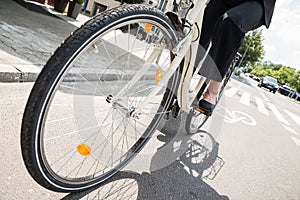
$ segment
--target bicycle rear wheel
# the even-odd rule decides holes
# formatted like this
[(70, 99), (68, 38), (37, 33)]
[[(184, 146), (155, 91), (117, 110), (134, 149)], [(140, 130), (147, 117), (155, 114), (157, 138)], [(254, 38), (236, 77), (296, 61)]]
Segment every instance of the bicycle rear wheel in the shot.
[[(178, 73), (174, 74), (170, 80), (168, 86), (162, 86), (160, 91), (142, 110), (139, 117), (130, 116), (132, 113), (148, 95), (155, 86), (159, 84), (160, 78), (171, 62), (171, 50), (176, 42), (176, 35), (168, 19), (160, 12), (150, 7), (144, 6), (124, 6), (102, 13), (91, 20), (73, 34), (57, 49), (40, 74), (33, 88), (26, 106), (22, 124), (21, 137), (22, 156), (29, 174), (41, 185), (50, 190), (65, 192), (76, 191), (86, 189), (107, 180), (122, 168), (141, 150), (155, 130), (173, 95), (172, 91), (178, 80)], [(157, 49), (161, 49), (151, 64), (145, 64), (150, 55)], [(135, 78), (135, 74), (143, 73), (142, 77)], [(143, 72), (138, 71), (143, 68)]]
[(199, 133), (199, 132), (201, 128), (205, 123), (208, 119), (210, 117), (202, 113), (197, 111), (194, 109), (192, 109), (190, 113), (187, 115), (186, 122), (186, 130), (188, 134), (192, 134)]
[[(186, 130), (188, 134), (193, 134), (198, 133), (203, 125), (205, 124), (209, 117), (203, 113), (195, 110), (196, 109), (193, 109), (189, 112), (191, 113), (188, 113), (186, 121)], [(225, 77), (220, 84), (221, 85), (217, 98), (216, 104), (219, 102), (223, 94), (225, 87), (227, 83), (230, 78), (232, 72), (230, 71), (231, 69), (227, 72)], [(197, 97), (197, 102), (202, 98), (201, 95), (203, 94), (207, 87), (209, 83), (209, 81), (203, 85)]]

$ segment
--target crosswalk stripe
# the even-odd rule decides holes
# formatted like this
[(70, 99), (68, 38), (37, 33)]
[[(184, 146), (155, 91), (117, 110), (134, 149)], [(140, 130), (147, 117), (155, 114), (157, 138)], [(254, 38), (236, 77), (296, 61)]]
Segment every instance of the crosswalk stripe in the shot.
[(248, 106), (250, 106), (250, 94), (245, 92), (243, 92), (241, 99), (240, 97), (240, 102)]
[(268, 103), (269, 100), (265, 94), (260, 90), (257, 90), (261, 95), (263, 97), (264, 101), (267, 101)]
[(283, 126), (286, 130), (294, 135), (298, 135), (298, 133), (293, 129), (288, 126), (287, 126), (283, 124)]
[(292, 113), (287, 110), (284, 111), (300, 126), (300, 117), (299, 117), (296, 115)]
[(256, 97), (255, 98), (256, 102), (259, 112), (260, 112), (268, 116), (269, 116), (269, 113), (267, 111), (266, 107), (265, 107), (263, 102), (260, 98)]
[(296, 145), (300, 146), (300, 140), (296, 138), (291, 136), (291, 137), (294, 141), (296, 144)]
[[(287, 125), (291, 125), (290, 124), (282, 115), (275, 106), (274, 104), (268, 102), (267, 104), (277, 119), (281, 122)], [(264, 101), (257, 97), (254, 97), (256, 101), (256, 106), (257, 104), (258, 111), (268, 116), (269, 116), (269, 114), (265, 106)], [(245, 92), (244, 91), (240, 99), (240, 103), (244, 104), (245, 105), (250, 106), (251, 97), (249, 93)], [(239, 90), (239, 88), (233, 87), (232, 87), (224, 91), (225, 96), (229, 97), (233, 97)], [(285, 111), (293, 121), (295, 121), (300, 127), (300, 117), (294, 114), (287, 110), (285, 110)]]
[(288, 122), (281, 114), (273, 104), (269, 103), (268, 104), (268, 105), (274, 114), (277, 119), (282, 122), (286, 124), (286, 125), (290, 125)]
[(231, 88), (226, 90), (225, 92), (225, 96), (230, 97), (234, 96), (239, 89), (234, 87)]

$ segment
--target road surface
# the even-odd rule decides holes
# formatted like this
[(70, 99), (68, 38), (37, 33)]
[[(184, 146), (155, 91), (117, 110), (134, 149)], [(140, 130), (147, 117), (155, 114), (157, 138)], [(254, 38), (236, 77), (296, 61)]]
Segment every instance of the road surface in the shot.
[[(187, 138), (184, 131), (184, 113), (179, 119), (166, 122), (168, 126), (162, 129), (162, 133), (153, 137), (149, 143), (130, 165), (125, 168), (115, 179), (91, 190), (76, 194), (56, 193), (44, 189), (35, 183), (26, 170), (21, 157), (20, 140), (20, 129), (23, 110), (33, 83), (0, 83), (0, 103), (1, 107), (0, 118), (0, 132), (1, 136), (0, 145), (0, 157), (1, 161), (0, 174), (2, 180), (0, 199), (123, 199), (275, 199), (300, 199), (299, 187), (300, 183), (300, 103), (277, 93), (273, 94), (266, 90), (257, 87), (257, 82), (245, 77), (238, 79), (234, 79), (228, 84), (222, 100), (216, 109), (214, 115), (203, 128), (202, 136), (195, 136)], [(217, 142), (213, 151), (209, 154), (204, 155), (198, 142), (209, 135), (213, 136), (208, 143), (215, 139)]]

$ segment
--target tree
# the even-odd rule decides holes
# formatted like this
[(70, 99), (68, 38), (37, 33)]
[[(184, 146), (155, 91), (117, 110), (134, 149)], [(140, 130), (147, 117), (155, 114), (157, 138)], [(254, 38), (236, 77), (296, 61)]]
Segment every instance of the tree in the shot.
[(289, 86), (296, 89), (300, 94), (300, 70), (298, 70), (290, 79)]
[(288, 67), (284, 66), (283, 65), (280, 69), (274, 72), (273, 77), (277, 79), (281, 84), (285, 84), (286, 85), (291, 86), (290, 83), (291, 79), (294, 75), (295, 73), (295, 69)]
[(277, 79), (280, 85), (286, 85), (300, 92), (300, 70), (297, 71), (293, 68), (285, 66), (281, 64), (274, 64), (269, 62), (266, 62), (262, 63), (256, 63), (255, 65), (251, 65), (244, 69), (248, 73), (249, 73), (253, 74), (258, 77), (270, 76), (273, 77)]
[(260, 63), (259, 65), (257, 65), (253, 68), (251, 69), (250, 73), (251, 73), (258, 77), (263, 77), (267, 75), (267, 72), (266, 71)]
[(245, 36), (243, 43), (239, 49), (239, 51), (238, 51), (243, 57), (243, 59), (240, 65), (241, 67), (245, 67), (248, 65), (256, 65), (254, 64), (261, 61), (265, 53), (263, 44), (262, 43), (262, 31), (260, 30), (254, 30)]

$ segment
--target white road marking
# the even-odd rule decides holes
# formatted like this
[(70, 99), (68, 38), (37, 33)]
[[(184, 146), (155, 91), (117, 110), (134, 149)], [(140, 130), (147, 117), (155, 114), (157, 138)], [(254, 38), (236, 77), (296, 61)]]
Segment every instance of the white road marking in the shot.
[(243, 94), (241, 98), (240, 97), (240, 102), (248, 106), (250, 106), (250, 94), (245, 92), (243, 92)]
[(225, 92), (225, 96), (230, 97), (234, 96), (237, 92), (239, 89), (240, 88), (233, 87), (231, 88), (226, 90)]
[(253, 126), (257, 125), (257, 124), (253, 117), (246, 113), (240, 111), (234, 110), (235, 111), (230, 111), (226, 108), (223, 106), (218, 106), (220, 107), (224, 107), (221, 109), (225, 109), (225, 113), (222, 112), (222, 113), (216, 111), (215, 113), (223, 117), (225, 122), (232, 124), (234, 123), (241, 122), (245, 124)]
[(259, 112), (260, 112), (268, 116), (269, 116), (269, 113), (267, 111), (266, 107), (265, 107), (263, 102), (260, 98), (256, 97), (255, 98), (256, 102)]
[(287, 125), (290, 125), (288, 122), (281, 114), (277, 109), (272, 103), (268, 103), (269, 106), (272, 111), (277, 119), (281, 122)]
[(262, 89), (256, 88), (257, 90), (261, 95), (265, 101), (269, 102), (270, 101), (267, 97), (261, 90)]
[(291, 136), (291, 137), (294, 141), (296, 144), (296, 145), (300, 146), (300, 140), (296, 138)]
[(293, 129), (288, 126), (287, 126), (283, 124), (283, 127), (289, 132), (295, 135), (298, 135), (298, 133)]
[(173, 144), (173, 150), (174, 152), (180, 148), (181, 144), (182, 141), (178, 141), (177, 143), (176, 140)]
[(299, 117), (296, 115), (292, 113), (287, 110), (284, 111), (300, 126), (300, 117)]
[[(281, 122), (287, 125), (291, 125), (290, 124), (282, 115), (275, 106), (274, 104), (270, 103), (269, 99), (266, 96), (262, 91), (258, 90), (262, 97), (263, 97), (263, 101), (261, 98), (255, 97), (257, 107), (259, 112), (260, 112), (268, 116), (269, 116), (268, 110), (267, 110), (265, 106), (264, 101), (266, 101), (269, 107), (272, 111), (277, 119)], [(240, 99), (240, 103), (244, 104), (245, 105), (250, 106), (250, 101), (251, 97), (249, 93), (245, 92), (244, 91)], [(239, 91), (240, 87), (231, 87), (224, 92), (225, 96), (230, 97), (232, 97)], [(285, 111), (293, 121), (295, 121), (300, 127), (300, 117), (294, 114), (287, 110), (285, 110)], [(292, 131), (293, 134), (295, 134), (295, 131)], [(285, 128), (287, 129), (286, 125)]]

